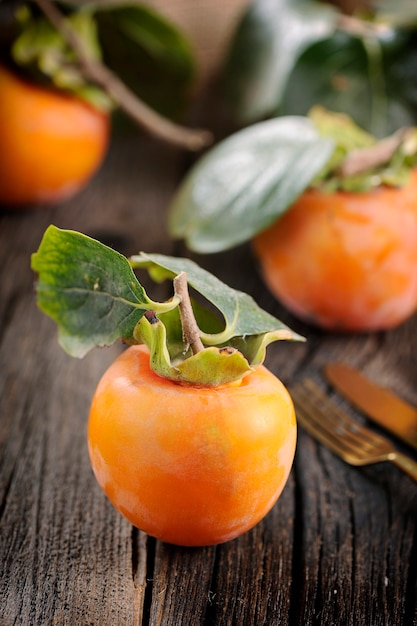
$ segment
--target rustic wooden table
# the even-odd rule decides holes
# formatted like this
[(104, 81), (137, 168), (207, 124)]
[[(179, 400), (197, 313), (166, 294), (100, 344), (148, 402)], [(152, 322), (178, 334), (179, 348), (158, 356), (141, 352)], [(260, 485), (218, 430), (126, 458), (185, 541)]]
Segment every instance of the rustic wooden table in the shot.
[[(167, 205), (188, 161), (179, 151), (134, 133), (115, 142), (100, 173), (82, 193), (58, 207), (0, 214), (0, 599), (0, 626), (117, 626), (142, 625), (185, 626), (240, 625), (403, 626), (417, 623), (417, 484), (388, 463), (362, 469), (349, 467), (300, 429), (296, 457), (290, 479), (278, 503), (264, 521), (239, 539), (216, 547), (186, 549), (163, 544), (132, 528), (109, 504), (98, 487), (90, 469), (86, 445), (86, 424), (90, 399), (101, 374), (122, 347), (95, 350), (80, 362), (66, 355), (57, 344), (55, 325), (36, 308), (30, 259), (49, 223), (89, 233), (128, 255), (141, 250), (183, 255), (185, 249), (168, 238), (164, 225)], [(260, 304), (309, 338), (306, 344), (275, 344), (270, 347), (267, 364), (287, 385), (308, 374), (324, 386), (320, 368), (328, 361), (342, 358), (417, 404), (417, 317), (388, 333), (346, 336), (324, 333), (303, 325), (281, 309), (262, 284), (247, 245), (233, 251), (196, 260), (232, 286), (250, 292)]]

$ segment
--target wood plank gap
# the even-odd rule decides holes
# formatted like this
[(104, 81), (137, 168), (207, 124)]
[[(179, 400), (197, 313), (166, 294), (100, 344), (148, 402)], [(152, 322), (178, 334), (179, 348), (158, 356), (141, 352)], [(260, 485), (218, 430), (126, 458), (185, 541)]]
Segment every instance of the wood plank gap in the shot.
[(219, 546), (214, 546), (213, 548), (215, 552), (212, 573), (210, 581), (209, 593), (207, 599), (206, 608), (202, 620), (202, 626), (212, 626), (217, 623), (216, 617), (217, 611), (216, 597), (218, 592), (219, 564), (220, 563)]
[(150, 622), (152, 601), (153, 596), (155, 568), (156, 544), (156, 539), (150, 536), (146, 536), (146, 583), (143, 602), (143, 614), (141, 626), (148, 626)]
[(132, 525), (131, 537), (132, 549), (132, 576), (134, 587), (134, 595), (133, 620), (134, 626), (148, 626), (150, 617), (150, 607), (152, 600), (152, 592), (155, 563), (155, 540)]
[[(357, 549), (356, 535), (354, 531), (355, 527), (355, 516), (353, 503), (353, 499), (349, 497), (349, 507), (350, 523), (352, 530), (352, 539), (351, 537), (352, 545), (352, 549), (351, 553), (352, 565), (351, 590), (352, 598), (355, 598), (356, 595), (357, 581), (356, 573), (358, 568), (357, 557), (356, 555)], [(352, 614), (353, 612), (353, 605), (352, 607)]]
[(19, 301), (21, 298), (21, 293), (15, 293), (11, 295), (6, 304), (4, 313), (0, 321), (0, 347), (3, 341), (3, 338), (13, 317)]
[(299, 475), (297, 459), (293, 466), (294, 480), (294, 512), (293, 535), (292, 569), (291, 573), (290, 600), (290, 607), (288, 619), (288, 624), (298, 624), (300, 619), (301, 598), (305, 598), (304, 582), (302, 574), (304, 571), (303, 554), (304, 556), (303, 525), (304, 511), (302, 494), (301, 489), (301, 480)]
[[(11, 468), (9, 476), (5, 478), (5, 482), (1, 501), (0, 502), (0, 525), (6, 508), (8, 495), (10, 491), (19, 463), (22, 457), (22, 453), (33, 434), (32, 422), (29, 422), (29, 424), (24, 431), (16, 454), (13, 461), (13, 465)], [(22, 416), (28, 415), (31, 399), (26, 396), (22, 409)], [(3, 479), (3, 472), (0, 464), (0, 479)]]
[(417, 528), (414, 533), (413, 545), (410, 554), (406, 594), (404, 606), (404, 625), (409, 624), (417, 625), (417, 609), (416, 605), (417, 589)]

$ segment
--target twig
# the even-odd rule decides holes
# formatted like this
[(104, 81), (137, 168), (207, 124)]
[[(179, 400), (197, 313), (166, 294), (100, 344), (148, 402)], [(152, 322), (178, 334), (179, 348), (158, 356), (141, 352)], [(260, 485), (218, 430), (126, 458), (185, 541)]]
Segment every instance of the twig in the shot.
[(190, 346), (194, 355), (204, 349), (204, 346), (200, 338), (200, 331), (196, 322), (190, 299), (188, 288), (187, 277), (185, 272), (182, 272), (175, 277), (173, 282), (174, 286), (174, 293), (180, 298), (179, 310), (180, 314), (185, 352)]
[(212, 135), (209, 131), (198, 129), (189, 129), (176, 124), (154, 111), (139, 98), (114, 73), (101, 63), (91, 59), (85, 48), (83, 41), (65, 18), (50, 0), (35, 0), (38, 5), (51, 23), (63, 37), (77, 55), (84, 76), (105, 90), (106, 92), (120, 108), (142, 127), (154, 135), (172, 144), (192, 150), (198, 150), (210, 144), (213, 140)]
[(389, 162), (395, 152), (407, 136), (409, 129), (403, 128), (398, 131), (394, 134), (378, 142), (374, 145), (370, 147), (353, 150), (348, 155), (339, 167), (337, 172), (342, 176), (352, 176), (361, 173)]

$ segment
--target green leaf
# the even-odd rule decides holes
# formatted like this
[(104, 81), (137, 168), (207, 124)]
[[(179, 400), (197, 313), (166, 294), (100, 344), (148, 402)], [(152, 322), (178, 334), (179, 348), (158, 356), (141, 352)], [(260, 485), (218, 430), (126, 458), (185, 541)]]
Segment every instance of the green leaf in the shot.
[(416, 48), (417, 40), (413, 34), (407, 35), (388, 29), (379, 37), (356, 37), (340, 31), (325, 40), (312, 45), (301, 55), (288, 80), (284, 96), (281, 102), (277, 101), (275, 112), (282, 115), (291, 114), (305, 115), (313, 105), (319, 104), (330, 110), (345, 113), (352, 117), (358, 125), (380, 139), (392, 133), (401, 127), (414, 125), (416, 118), (414, 98), (417, 90), (417, 81), (415, 76)]
[[(304, 339), (259, 307), (249, 296), (229, 287), (188, 259), (141, 253), (129, 261), (124, 256), (83, 234), (50, 226), (46, 231), (37, 252), (32, 255), (32, 269), (38, 274), (37, 299), (39, 307), (58, 324), (60, 345), (72, 356), (82, 357), (93, 347), (111, 344), (119, 338), (130, 344), (143, 343), (149, 347), (151, 368), (159, 375), (173, 380), (204, 385), (218, 385), (240, 379), (263, 359), (266, 345), (280, 339), (300, 340)], [(202, 332), (201, 337), (204, 347), (196, 355), (183, 345), (179, 311), (180, 299), (176, 294), (165, 302), (155, 302), (149, 298), (133, 272), (133, 268), (144, 268), (157, 280), (171, 279), (185, 271), (189, 278), (188, 283), (217, 309), (224, 322), (219, 331), (219, 320), (203, 313), (201, 303), (196, 306), (197, 318), (219, 333)]]
[(209, 151), (191, 170), (181, 185), (169, 210), (169, 229), (172, 236), (185, 239), (189, 248), (199, 252), (212, 253), (230, 248), (253, 237), (257, 233), (266, 228), (282, 214), (307, 187), (331, 156), (334, 145), (333, 140), (321, 138), (310, 120), (301, 117), (290, 116), (271, 120), (251, 126), (232, 135)]
[(224, 81), (225, 94), (239, 120), (246, 123), (256, 121), (275, 110), (279, 104), (283, 94), (291, 71), (302, 52), (314, 42), (324, 38), (334, 31), (338, 13), (333, 7), (309, 0), (258, 0), (252, 2), (239, 25), (233, 38), (229, 55), (226, 61)]
[(100, 42), (102, 47), (104, 63), (126, 84), (140, 97), (159, 111), (167, 115), (176, 115), (180, 113), (187, 99), (189, 90), (195, 75), (195, 60), (194, 53), (188, 40), (176, 27), (163, 17), (148, 7), (137, 4), (106, 4), (96, 3), (94, 7)]
[(92, 347), (109, 345), (119, 338), (129, 341), (133, 340), (134, 328), (146, 309), (155, 309), (159, 306), (148, 298), (143, 288), (137, 280), (128, 261), (123, 255), (84, 235), (73, 231), (61, 230), (51, 225), (46, 231), (37, 252), (32, 255), (32, 269), (38, 274), (37, 295), (39, 307), (57, 323), (59, 330), (59, 341), (63, 348), (72, 356), (83, 357)]
[(257, 351), (247, 350), (244, 344), (248, 337), (274, 333), (274, 339), (302, 340), (302, 338), (273, 316), (261, 309), (249, 295), (230, 287), (189, 259), (155, 254), (141, 253), (130, 258), (133, 267), (147, 269), (153, 279), (159, 281), (172, 278), (183, 271), (187, 274), (187, 283), (200, 294), (218, 310), (224, 320), (224, 328), (219, 332), (201, 332), (201, 339), (205, 345), (220, 346), (229, 345), (233, 338), (244, 337), (245, 341), (240, 340), (239, 344), (244, 355), (248, 355), (251, 363)]

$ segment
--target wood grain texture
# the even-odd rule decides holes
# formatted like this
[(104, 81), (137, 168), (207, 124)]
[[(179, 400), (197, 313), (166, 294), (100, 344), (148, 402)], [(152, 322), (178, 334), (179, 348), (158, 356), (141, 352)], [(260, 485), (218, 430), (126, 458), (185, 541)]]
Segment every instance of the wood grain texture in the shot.
[[(387, 463), (359, 470), (348, 466), (300, 430), (294, 467), (283, 495), (268, 516), (253, 530), (225, 545), (190, 550), (164, 544), (131, 527), (109, 504), (95, 482), (89, 463), (86, 442), (86, 425), (90, 400), (100, 376), (123, 347), (95, 350), (80, 361), (68, 357), (57, 344), (55, 325), (36, 309), (29, 255), (36, 250), (48, 223), (94, 235), (127, 255), (143, 250), (187, 255), (182, 245), (170, 241), (164, 227), (167, 204), (184, 169), (184, 156), (169, 148), (134, 134), (115, 142), (102, 170), (80, 195), (60, 206), (0, 215), (0, 626), (236, 626), (311, 626), (408, 626), (417, 623), (417, 485)], [(416, 317), (394, 331), (372, 335), (329, 335), (294, 320), (267, 292), (260, 279), (248, 244), (229, 252), (209, 257), (193, 255), (195, 259), (234, 287), (249, 291), (262, 306), (308, 337), (306, 344), (279, 343), (270, 347), (266, 364), (287, 384), (308, 374), (325, 386), (320, 369), (329, 360), (342, 359), (350, 362), (417, 404), (416, 366), (417, 322)]]

